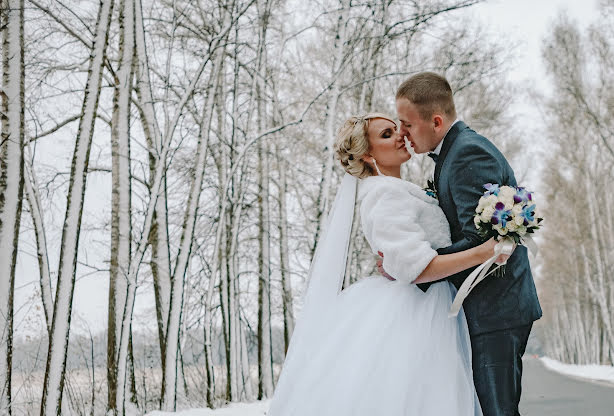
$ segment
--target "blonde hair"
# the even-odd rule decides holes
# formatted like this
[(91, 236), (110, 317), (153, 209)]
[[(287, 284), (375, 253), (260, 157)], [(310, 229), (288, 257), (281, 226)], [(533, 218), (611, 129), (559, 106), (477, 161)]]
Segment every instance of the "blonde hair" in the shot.
[(335, 154), (346, 172), (358, 178), (363, 178), (375, 175), (375, 169), (361, 158), (368, 152), (370, 147), (368, 136), (369, 120), (381, 118), (388, 120), (396, 124), (392, 117), (383, 113), (377, 113), (375, 112), (360, 116), (353, 116), (347, 119), (338, 131), (337, 137), (334, 146)]

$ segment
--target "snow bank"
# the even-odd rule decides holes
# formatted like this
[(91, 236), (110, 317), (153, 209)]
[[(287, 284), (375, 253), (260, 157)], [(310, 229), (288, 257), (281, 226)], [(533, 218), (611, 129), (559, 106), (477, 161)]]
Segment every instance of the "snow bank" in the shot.
[(268, 410), (270, 402), (271, 401), (268, 400), (264, 401), (259, 401), (251, 403), (232, 403), (226, 407), (213, 410), (208, 408), (202, 409), (194, 409), (179, 411), (175, 413), (157, 411), (149, 412), (146, 416), (215, 416), (264, 416)]
[(542, 357), (541, 360), (547, 368), (560, 373), (572, 376), (594, 380), (605, 381), (614, 383), (614, 367), (603, 365), (577, 365), (565, 364), (553, 359), (546, 357)]

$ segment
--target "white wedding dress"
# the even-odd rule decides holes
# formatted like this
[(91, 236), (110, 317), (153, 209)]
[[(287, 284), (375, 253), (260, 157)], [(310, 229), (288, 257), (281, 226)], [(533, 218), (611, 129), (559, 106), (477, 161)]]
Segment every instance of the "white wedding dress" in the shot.
[[(366, 277), (338, 294), (333, 281), (333, 289), (322, 290), (318, 285), (327, 285), (344, 273), (331, 270), (332, 277), (328, 280), (323, 272), (331, 268), (330, 263), (318, 269), (315, 259), (304, 309), (296, 328), (268, 415), (273, 416), (406, 416), (469, 416), (482, 415), (474, 388), (471, 367), (471, 352), (467, 327), (463, 311), (455, 318), (448, 318), (448, 312), (455, 293), (454, 287), (446, 281), (432, 285), (426, 293), (411, 283), (437, 254), (435, 249), (451, 244), (448, 224), (435, 199), (428, 196), (416, 185), (393, 177), (371, 177), (359, 181), (358, 194), (362, 229), (374, 253), (384, 252), (384, 269), (397, 280), (391, 281), (381, 276)], [(329, 229), (339, 222), (348, 223), (348, 207), (331, 213)], [(320, 258), (339, 246), (338, 235), (329, 236), (328, 246)], [(345, 258), (342, 251), (334, 258)], [(322, 246), (328, 244), (323, 237)], [(353, 181), (346, 176), (343, 181)]]

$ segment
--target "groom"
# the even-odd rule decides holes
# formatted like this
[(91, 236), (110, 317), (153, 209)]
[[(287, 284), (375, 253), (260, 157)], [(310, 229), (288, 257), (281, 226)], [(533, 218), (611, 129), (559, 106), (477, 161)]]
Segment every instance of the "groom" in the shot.
[[(408, 139), (416, 153), (426, 153), (435, 160), (434, 182), (440, 205), (450, 225), (453, 245), (437, 250), (439, 254), (455, 253), (475, 246), (482, 242), (473, 221), (476, 206), (484, 191), (483, 185), (487, 183), (516, 186), (514, 172), (502, 154), (489, 140), (475, 132), (457, 118), (451, 87), (444, 77), (430, 72), (424, 72), (413, 76), (401, 84), (396, 95), (396, 106), (400, 122), (400, 134)], [(529, 264), (526, 247), (518, 246), (508, 260), (503, 277), (490, 276), (478, 285), (465, 300), (464, 309), (471, 338), (474, 381), (484, 416), (517, 416), (521, 392), (522, 359), (532, 325), (542, 314)], [(458, 289), (472, 270), (467, 270), (448, 278)], [(419, 287), (425, 292), (431, 284), (424, 284)]]

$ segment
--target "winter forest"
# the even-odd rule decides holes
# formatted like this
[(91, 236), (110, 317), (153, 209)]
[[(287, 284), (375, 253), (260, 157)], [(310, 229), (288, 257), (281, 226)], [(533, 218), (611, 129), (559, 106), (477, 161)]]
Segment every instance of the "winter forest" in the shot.
[[(229, 401), (247, 401), (271, 397), (301, 305), (309, 265), (342, 172), (333, 157), (332, 144), (337, 130), (346, 117), (374, 110), (395, 114), (394, 92), (402, 80), (426, 69), (445, 75), (451, 83), (462, 120), (503, 149), (520, 181), (535, 187), (546, 225), (538, 240), (541, 252), (532, 265), (544, 313), (535, 330), (540, 352), (567, 363), (614, 365), (614, 200), (610, 179), (614, 178), (614, 58), (614, 0), (600, 1), (601, 18), (583, 29), (562, 11), (542, 42), (542, 63), (547, 70), (550, 95), (537, 94), (510, 80), (516, 58), (515, 45), (471, 22), (471, 11), (481, 0), (1, 0), (0, 275), (0, 414), (82, 415), (137, 414), (186, 406), (218, 407)], [(375, 258), (355, 225), (345, 285), (374, 272)], [(510, 103), (533, 99), (541, 110), (539, 132), (522, 133), (526, 127)], [(432, 174), (432, 160), (417, 155), (406, 166), (405, 177), (423, 186)], [(76, 307), (91, 302), (103, 303), (105, 320), (94, 321)]]

